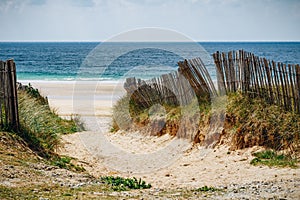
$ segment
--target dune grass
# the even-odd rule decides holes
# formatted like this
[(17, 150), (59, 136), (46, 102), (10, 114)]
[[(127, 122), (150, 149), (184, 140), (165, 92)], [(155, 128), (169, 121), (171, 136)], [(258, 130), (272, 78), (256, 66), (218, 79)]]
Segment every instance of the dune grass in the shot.
[(211, 107), (210, 102), (203, 100), (199, 103), (196, 97), (191, 103), (186, 106), (179, 106), (163, 104), (156, 104), (151, 106), (147, 108), (142, 108), (127, 95), (125, 95), (119, 99), (116, 103), (113, 108), (113, 122), (111, 128), (111, 132), (115, 132), (121, 129), (125, 130), (132, 127), (132, 125), (141, 126), (147, 125), (153, 117), (165, 117), (166, 124), (172, 124), (179, 123), (182, 116), (188, 116), (191, 118), (199, 113), (205, 115), (209, 116), (211, 113)]
[(20, 136), (26, 141), (30, 144), (30, 148), (32, 148), (43, 156), (47, 156), (52, 153), (59, 143), (59, 136), (62, 134), (72, 133), (78, 131), (79, 129), (76, 124), (74, 119), (68, 120), (60, 118), (54, 111), (50, 109), (47, 99), (43, 97), (39, 94), (38, 90), (30, 86), (24, 87), (24, 89), (18, 91), (18, 97), (19, 115), (21, 131), (20, 132)]
[(239, 93), (229, 95), (229, 99), (227, 109), (227, 122), (231, 128), (235, 129), (233, 137), (232, 145), (239, 149), (255, 146), (261, 146), (278, 151), (285, 149), (292, 153), (299, 152), (300, 142), (300, 118), (299, 114), (286, 111), (278, 106), (268, 104), (265, 100), (257, 98), (250, 98), (249, 96)]
[[(177, 127), (180, 119), (185, 112), (192, 116), (198, 111), (200, 115), (199, 131), (208, 125), (213, 112), (226, 113), (224, 128), (222, 137), (230, 138), (230, 145), (232, 149), (241, 149), (256, 146), (262, 146), (276, 151), (287, 150), (288, 154), (292, 154), (297, 155), (297, 152), (300, 152), (300, 115), (292, 112), (286, 111), (282, 108), (278, 106), (268, 104), (264, 99), (256, 98), (252, 98), (247, 95), (238, 92), (233, 94), (228, 95), (225, 100), (220, 97), (214, 100), (214, 107), (207, 101), (199, 101), (195, 104), (189, 105), (184, 108), (179, 106), (174, 106), (162, 105), (165, 110), (165, 116), (166, 124)], [(114, 118), (119, 123), (113, 122), (112, 131), (116, 131), (120, 129), (126, 130), (133, 124), (137, 127), (147, 125), (151, 117), (150, 108), (145, 108), (141, 111), (140, 107), (132, 102), (127, 95), (118, 101), (113, 110)], [(225, 109), (224, 102), (228, 102)], [(168, 129), (163, 133), (168, 133)]]

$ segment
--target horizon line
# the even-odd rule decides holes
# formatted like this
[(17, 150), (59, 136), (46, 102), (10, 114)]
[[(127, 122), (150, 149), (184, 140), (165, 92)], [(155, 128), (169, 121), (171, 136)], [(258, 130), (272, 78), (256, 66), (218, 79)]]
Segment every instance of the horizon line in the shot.
[[(300, 42), (300, 40), (197, 40), (193, 41), (107, 41), (109, 43), (119, 42), (122, 43), (122, 42), (127, 43), (134, 43), (151, 42), (155, 43), (155, 42), (159, 43), (170, 42), (186, 43), (193, 42), (238, 42), (236, 43), (241, 42)], [(50, 42), (62, 42), (69, 43), (76, 42), (81, 43), (79, 42), (84, 42), (88, 43), (89, 42), (93, 43), (100, 42), (106, 42), (106, 41), (88, 40), (0, 40), (1, 43), (10, 42), (25, 42), (23, 43), (30, 42)]]

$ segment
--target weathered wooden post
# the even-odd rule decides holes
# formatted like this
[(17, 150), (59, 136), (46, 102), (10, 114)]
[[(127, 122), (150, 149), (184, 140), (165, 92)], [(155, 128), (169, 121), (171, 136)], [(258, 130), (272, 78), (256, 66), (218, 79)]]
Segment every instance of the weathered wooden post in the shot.
[(1, 128), (8, 128), (16, 132), (18, 132), (20, 127), (19, 126), (18, 104), (17, 92), (16, 79), (16, 66), (13, 60), (7, 60), (6, 62), (0, 61), (0, 104), (1, 124)]

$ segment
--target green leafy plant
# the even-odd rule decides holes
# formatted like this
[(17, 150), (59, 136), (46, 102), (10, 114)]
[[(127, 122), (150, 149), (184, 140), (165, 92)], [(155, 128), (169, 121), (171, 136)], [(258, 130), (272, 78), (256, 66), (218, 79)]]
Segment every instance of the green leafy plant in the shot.
[(146, 182), (140, 179), (134, 178), (136, 177), (131, 178), (127, 178), (108, 176), (104, 176), (106, 177), (102, 177), (101, 180), (102, 182), (111, 186), (113, 190), (118, 191), (123, 191), (131, 189), (146, 189), (151, 188), (151, 184), (146, 184)]
[(61, 168), (68, 169), (73, 171), (77, 171), (82, 172), (86, 170), (84, 168), (74, 164), (71, 162), (73, 159), (73, 158), (66, 156), (56, 156), (51, 159), (51, 163), (49, 163), (55, 166), (57, 166)]
[(255, 158), (252, 160), (251, 160), (250, 164), (255, 165), (266, 165), (272, 167), (286, 167), (297, 168), (297, 160), (292, 158), (289, 156), (283, 154), (279, 154), (272, 150), (264, 150), (266, 151), (257, 152), (253, 154), (256, 158)]

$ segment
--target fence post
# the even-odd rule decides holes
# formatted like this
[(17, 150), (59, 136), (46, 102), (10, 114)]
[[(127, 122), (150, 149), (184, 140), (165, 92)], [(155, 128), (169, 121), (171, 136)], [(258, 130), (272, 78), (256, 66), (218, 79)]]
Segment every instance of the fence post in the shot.
[(3, 129), (5, 124), (5, 122), (3, 118), (5, 118), (5, 112), (4, 91), (5, 86), (4, 85), (4, 75), (5, 71), (4, 67), (5, 63), (2, 61), (0, 61), (0, 120), (1, 118), (0, 123), (1, 123), (0, 126), (1, 126), (0, 128)]
[(1, 128), (5, 127), (17, 132), (19, 131), (19, 125), (18, 104), (17, 94), (16, 77), (16, 68), (15, 64), (13, 60), (8, 60), (5, 62), (0, 61), (0, 70), (1, 74), (0, 75), (0, 100)]

